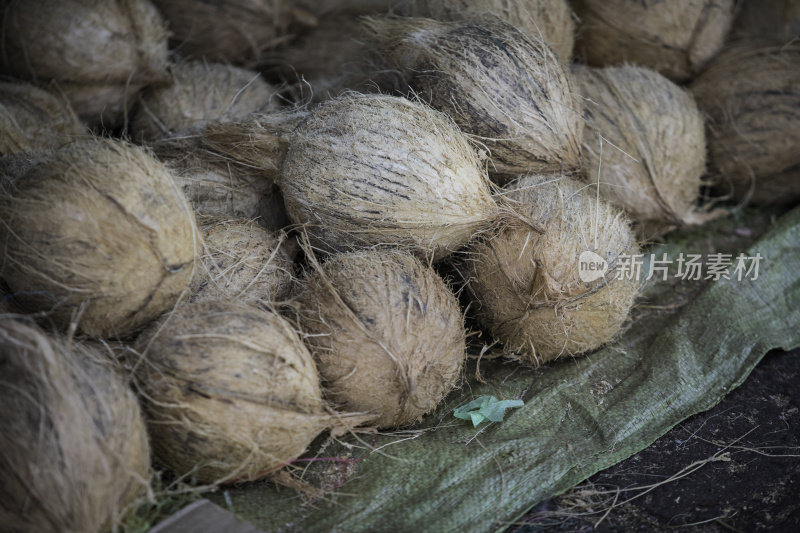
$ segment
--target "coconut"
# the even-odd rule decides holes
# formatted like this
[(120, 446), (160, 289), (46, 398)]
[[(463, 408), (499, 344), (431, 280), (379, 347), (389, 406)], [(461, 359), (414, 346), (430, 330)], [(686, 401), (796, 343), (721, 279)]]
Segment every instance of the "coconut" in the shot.
[(786, 44), (761, 41), (743, 41), (724, 50), (692, 84), (691, 89), (701, 110), (707, 115), (710, 166), (722, 189), (733, 194), (736, 199), (762, 204), (790, 204), (800, 199), (800, 100), (800, 43), (794, 42)]
[(371, 19), (368, 24), (388, 61), (409, 74), (415, 91), (435, 108), (450, 114), (463, 131), (478, 137), (490, 149), (494, 172), (503, 176), (529, 172), (553, 172), (574, 170), (580, 166), (579, 149), (583, 126), (580, 100), (574, 92), (570, 77), (548, 46), (536, 36), (524, 33), (498, 18), (486, 16), (477, 22), (438, 22), (428, 19)]
[(204, 250), (200, 267), (196, 271), (191, 286), (191, 301), (201, 301), (227, 299), (253, 304), (278, 300), (287, 296), (292, 284), (293, 261), (284, 244), (285, 234), (280, 235), (260, 227), (253, 220), (241, 219), (237, 220), (211, 219), (202, 223), (201, 230), (204, 240)]
[(0, 487), (0, 519), (6, 532), (75, 532), (100, 533), (118, 526), (135, 501), (149, 491), (149, 447), (143, 419), (136, 398), (121, 376), (93, 346), (58, 337), (50, 338), (35, 326), (3, 317), (0, 321), (0, 444), (0, 471), (3, 481)]
[(208, 61), (244, 65), (254, 65), (263, 52), (291, 39), (290, 26), (295, 21), (302, 23), (308, 17), (294, 10), (293, 2), (282, 0), (227, 0), (223, 2), (210, 2), (206, 0), (152, 0), (168, 23), (171, 32), (170, 45), (183, 56), (192, 59), (204, 59)]
[(137, 341), (136, 348), (142, 355), (136, 375), (142, 394), (154, 451), (157, 458), (176, 473), (191, 476), (204, 483), (222, 483), (257, 479), (275, 473), (302, 454), (317, 435), (335, 423), (335, 419), (325, 412), (316, 369), (310, 354), (289, 323), (277, 314), (232, 301), (205, 301), (181, 307), (145, 331)]
[(228, 65), (199, 62), (182, 62), (171, 67), (172, 85), (167, 87), (151, 87), (139, 93), (139, 103), (132, 122), (131, 132), (133, 139), (151, 141), (163, 137), (200, 130), (209, 123), (231, 121), (244, 118), (255, 111), (278, 109), (278, 102), (272, 99), (276, 91), (256, 72)]
[(4, 3), (1, 36), (0, 69), (17, 78), (45, 83), (52, 81), (70, 102), (80, 118), (92, 125), (113, 126), (121, 120), (135, 99), (135, 94), (142, 86), (166, 81), (167, 53), (166, 28), (150, 0), (12, 0)]
[(720, 49), (724, 43), (734, 17), (734, 0), (575, 0), (572, 4), (581, 22), (578, 34), (577, 48), (589, 64), (595, 66), (611, 66), (633, 63), (653, 69), (676, 81), (686, 80), (694, 76)]
[(501, 210), (492, 197), (488, 181), (475, 149), (448, 117), (419, 103), (392, 96), (347, 94), (323, 103), (290, 136), (290, 144), (279, 180), (287, 211), (293, 222), (306, 225), (313, 246), (329, 252), (383, 245), (406, 246), (421, 255), (432, 255), (437, 261), (464, 244), (476, 233), (486, 229), (499, 219)]
[(379, 415), (374, 423), (379, 427), (398, 427), (411, 424), (433, 409), (456, 384), (465, 358), (465, 334), (462, 315), (455, 296), (436, 273), (409, 254), (397, 251), (362, 251), (334, 256), (308, 276), (297, 299), (300, 324), (317, 363), (327, 396), (334, 402), (351, 410)]
[(82, 135), (83, 129), (74, 113), (66, 102), (47, 92), (29, 84), (0, 82), (0, 156), (36, 150), (44, 150), (56, 148)]
[(502, 19), (514, 26), (535, 36), (547, 43), (563, 64), (570, 64), (573, 49), (575, 28), (572, 11), (567, 0), (442, 0), (435, 2), (424, 0), (407, 0), (406, 5), (400, 9), (401, 14), (414, 17), (424, 17), (444, 21), (457, 21), (466, 19), (479, 20), (485, 15), (493, 15)]
[(580, 92), (586, 101), (585, 110), (587, 128), (582, 145), (582, 168), (584, 180), (590, 183), (599, 183), (601, 196), (628, 212), (633, 218), (642, 223), (674, 226), (703, 223), (712, 215), (700, 212), (695, 206), (705, 168), (706, 149), (704, 122), (691, 94), (656, 72), (642, 67), (630, 66), (599, 69), (578, 66), (573, 71)]
[(91, 336), (123, 336), (146, 324), (174, 305), (191, 280), (197, 241), (194, 219), (188, 204), (165, 167), (143, 150), (123, 142), (101, 139), (89, 139), (72, 143), (47, 156), (16, 181), (9, 181), (0, 193), (0, 238), (4, 255), (1, 274), (15, 294), (20, 305), (29, 311), (48, 312), (59, 326), (65, 327), (77, 319), (79, 330)]
[(740, 4), (739, 11), (734, 22), (732, 33), (734, 37), (755, 38), (767, 38), (780, 40), (786, 42), (800, 37), (800, 0), (742, 0)]
[[(506, 185), (506, 196), (519, 204), (519, 209), (542, 225), (543, 234), (519, 228), (509, 228), (494, 238), (476, 244), (468, 249), (466, 257), (459, 266), (475, 303), (475, 311), (478, 321), (515, 356), (527, 363), (539, 364), (562, 357), (580, 354), (597, 348), (615, 337), (626, 320), (639, 286), (639, 281), (619, 268), (625, 259), (638, 253), (638, 248), (623, 211), (597, 198), (594, 188), (564, 177), (550, 175), (525, 177)], [(581, 261), (600, 264), (600, 271), (581, 270)]]

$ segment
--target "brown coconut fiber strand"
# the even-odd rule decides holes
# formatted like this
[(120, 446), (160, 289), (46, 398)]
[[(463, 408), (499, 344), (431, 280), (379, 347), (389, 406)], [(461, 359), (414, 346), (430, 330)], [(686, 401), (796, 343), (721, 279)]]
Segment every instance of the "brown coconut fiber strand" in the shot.
[(136, 92), (146, 84), (167, 82), (167, 31), (158, 13), (149, 0), (12, 0), (3, 4), (0, 44), (0, 69), (15, 77), (43, 84), (53, 82), (55, 92), (61, 92), (69, 100), (79, 117), (93, 126), (112, 126), (121, 121), (134, 102)]
[(293, 262), (285, 243), (286, 235), (272, 232), (258, 225), (255, 221), (246, 219), (217, 219), (203, 220), (201, 227), (203, 238), (203, 252), (190, 287), (191, 291), (190, 301), (205, 301), (219, 299), (229, 299), (251, 304), (266, 303), (285, 298), (292, 287), (293, 275)]
[(462, 246), (478, 232), (487, 230), (502, 217), (503, 211), (493, 199), (486, 173), (474, 147), (448, 116), (421, 103), (394, 96), (347, 94), (322, 104), (290, 134), (289, 146), (279, 182), (288, 213), (293, 222), (306, 225), (313, 247), (329, 252), (384, 245), (405, 246), (418, 254), (440, 259)]
[(632, 63), (653, 69), (676, 81), (684, 81), (693, 77), (722, 48), (734, 18), (734, 0), (574, 0), (572, 4), (580, 21), (576, 48), (589, 64), (595, 66), (616, 66)]
[(334, 256), (321, 266), (313, 262), (315, 269), (305, 279), (297, 303), (300, 325), (319, 367), (326, 395), (332, 402), (354, 411), (374, 413), (379, 416), (373, 423), (379, 427), (402, 427), (413, 423), (432, 410), (457, 383), (465, 356), (465, 334), (462, 315), (455, 296), (433, 269), (424, 265), (411, 255), (400, 251), (361, 251)]
[[(598, 198), (594, 187), (564, 177), (550, 175), (523, 177), (505, 186), (507, 199), (518, 202), (518, 208), (540, 224), (544, 230), (541, 234), (519, 228), (511, 228), (497, 236), (470, 247), (459, 267), (473, 298), (475, 313), (481, 325), (522, 361), (538, 365), (562, 357), (581, 354), (597, 348), (615, 338), (627, 318), (640, 284), (636, 277), (616, 279), (621, 256), (638, 254), (638, 248), (624, 212)], [(609, 265), (605, 275), (591, 282), (581, 281), (580, 255), (587, 250), (598, 255)]]
[(0, 157), (33, 150), (45, 150), (57, 148), (85, 134), (83, 127), (67, 102), (46, 91), (25, 83), (0, 82)]
[(59, 326), (65, 328), (76, 320), (81, 332), (91, 336), (124, 336), (145, 325), (175, 305), (192, 277), (198, 238), (191, 209), (166, 168), (143, 149), (115, 140), (92, 139), (74, 142), (45, 157), (15, 181), (9, 180), (0, 192), (0, 236), (3, 252), (1, 275), (7, 281), (20, 305), (30, 312), (46, 312)]
[(207, 301), (181, 307), (153, 325), (140, 336), (136, 345), (141, 357), (136, 363), (137, 381), (144, 404), (154, 453), (161, 462), (177, 473), (204, 483), (227, 483), (259, 479), (275, 474), (303, 453), (314, 438), (327, 428), (345, 425), (348, 416), (328, 414), (322, 399), (317, 371), (312, 357), (290, 324), (277, 314), (233, 301)]
[(690, 87), (700, 108), (708, 118), (708, 141), (710, 165), (713, 177), (718, 180), (721, 191), (729, 193), (742, 202), (750, 201), (759, 205), (778, 204), (790, 204), (800, 199), (800, 96), (800, 42), (778, 43), (771, 41), (747, 40), (730, 45), (707, 68)]
[(60, 337), (47, 337), (37, 326), (3, 317), (0, 321), (0, 400), (3, 408), (0, 417), (0, 471), (0, 522), (4, 531), (11, 533), (101, 533), (119, 526), (135, 500), (149, 492), (149, 445), (144, 423), (136, 398), (124, 380), (95, 347)]
[(779, 40), (785, 42), (800, 37), (800, 0), (743, 0), (740, 4), (731, 35), (736, 38), (765, 38)]
[(195, 61), (178, 63), (170, 67), (172, 84), (165, 87), (151, 87), (139, 93), (138, 104), (130, 127), (131, 137), (136, 140), (150, 141), (169, 136), (188, 133), (199, 130), (211, 123), (226, 122), (242, 119), (253, 112), (278, 110), (279, 104), (275, 97), (276, 89), (269, 84), (256, 72), (233, 66)]
[(479, 20), (486, 15), (493, 15), (547, 43), (562, 63), (570, 64), (574, 44), (575, 24), (572, 11), (567, 0), (442, 0), (433, 2), (426, 0), (407, 0), (399, 10), (401, 15), (430, 18), (442, 21), (456, 21), (468, 19)]
[(490, 149), (492, 161), (490, 171), (505, 176), (531, 172), (549, 172), (572, 171), (580, 166), (580, 143), (583, 130), (580, 99), (574, 91), (571, 79), (549, 47), (537, 37), (526, 33), (495, 17), (486, 17), (477, 22), (437, 22), (429, 19), (371, 18), (367, 23), (388, 62), (410, 75), (410, 86), (436, 109), (450, 114), (463, 131), (480, 139)]
[(705, 171), (706, 147), (704, 120), (691, 94), (656, 72), (642, 67), (630, 66), (599, 69), (576, 65), (573, 72), (580, 93), (585, 100), (586, 131), (582, 142), (583, 180), (590, 184), (599, 183), (601, 196), (627, 211), (637, 222), (674, 227), (689, 224), (699, 224), (720, 215), (722, 211), (702, 212), (696, 205)]

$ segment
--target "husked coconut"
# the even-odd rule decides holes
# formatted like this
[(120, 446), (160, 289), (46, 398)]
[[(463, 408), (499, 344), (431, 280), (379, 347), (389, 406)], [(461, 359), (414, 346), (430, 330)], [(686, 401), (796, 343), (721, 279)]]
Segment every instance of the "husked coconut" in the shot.
[(732, 37), (743, 38), (765, 38), (779, 40), (786, 42), (800, 37), (800, 0), (742, 0), (739, 5), (739, 10), (737, 14), (732, 32)]

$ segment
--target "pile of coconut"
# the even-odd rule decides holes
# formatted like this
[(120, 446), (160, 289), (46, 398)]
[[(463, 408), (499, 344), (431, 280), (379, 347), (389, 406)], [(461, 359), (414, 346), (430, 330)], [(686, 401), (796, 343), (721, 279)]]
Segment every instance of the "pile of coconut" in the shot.
[[(303, 488), (293, 466), (319, 435), (403, 428), (419, 424), (464, 380), (467, 355), (493, 345), (512, 363), (531, 368), (581, 356), (615, 341), (628, 324), (644, 279), (620, 275), (624, 261), (675, 228), (702, 224), (749, 204), (787, 204), (800, 201), (800, 56), (798, 12), (792, 2), (742, 3), (731, 0), (583, 0), (303, 1), (13, 0), (3, 3), (0, 54), (0, 385), (3, 488), (2, 517), (10, 531), (103, 531), (118, 528), (138, 505), (156, 497), (149, 481), (155, 470), (204, 488), (265, 479)], [(591, 276), (581, 275), (587, 256), (607, 267)]]

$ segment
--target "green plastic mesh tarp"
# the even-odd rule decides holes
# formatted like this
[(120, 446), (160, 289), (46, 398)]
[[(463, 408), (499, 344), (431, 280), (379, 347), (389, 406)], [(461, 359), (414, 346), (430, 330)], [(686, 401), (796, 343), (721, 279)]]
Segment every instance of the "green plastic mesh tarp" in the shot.
[[(781, 216), (750, 212), (689, 232), (680, 233), (646, 253), (667, 254), (673, 261), (681, 253), (762, 255), (757, 280), (683, 281), (671, 275), (667, 281), (650, 282), (638, 303), (630, 326), (617, 342), (584, 358), (562, 361), (534, 371), (498, 359), (479, 365), (486, 384), (474, 378), (474, 360), (462, 387), (450, 395), (435, 413), (412, 431), (388, 435), (347, 436), (308, 455), (321, 460), (298, 463), (307, 482), (328, 487), (342, 485), (325, 498), (308, 502), (292, 490), (264, 483), (231, 488), (210, 497), (265, 531), (346, 532), (494, 531), (504, 528), (537, 502), (563, 492), (583, 480), (641, 450), (688, 416), (708, 409), (744, 380), (766, 351), (800, 346), (800, 208)], [(453, 409), (486, 393), (501, 399), (523, 399), (525, 407), (509, 410), (503, 422), (473, 428), (471, 423), (452, 417)]]

